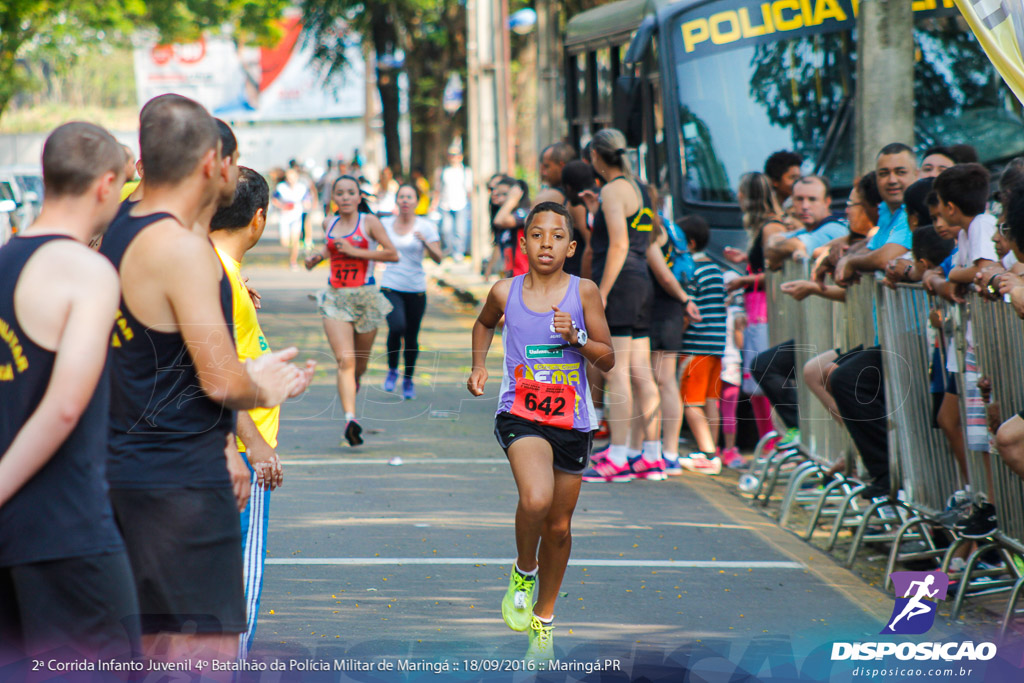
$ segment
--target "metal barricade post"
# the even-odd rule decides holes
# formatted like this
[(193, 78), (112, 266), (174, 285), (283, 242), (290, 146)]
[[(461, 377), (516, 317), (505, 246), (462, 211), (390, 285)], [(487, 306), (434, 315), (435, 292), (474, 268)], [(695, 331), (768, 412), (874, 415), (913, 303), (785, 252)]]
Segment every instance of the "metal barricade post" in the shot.
[[(799, 450), (811, 460), (792, 476), (778, 524), (788, 527), (794, 508), (799, 504), (811, 510), (811, 517), (803, 533), (805, 538), (810, 538), (827, 506), (839, 504), (850, 486), (841, 478), (828, 480), (824, 472), (849, 451), (850, 441), (845, 429), (830, 415), (828, 410), (812, 392), (803, 377), (804, 366), (814, 357), (845, 344), (846, 316), (843, 303), (812, 295), (799, 303), (798, 325), (794, 339), (794, 355), (797, 383), (797, 401), (800, 436)], [(821, 485), (806, 489), (806, 484), (820, 481)], [(809, 262), (808, 269), (802, 277), (809, 277)]]
[[(992, 384), (992, 400), (999, 403), (1004, 421), (1024, 406), (1024, 325), (1009, 303), (984, 301), (974, 293), (969, 302), (969, 311), (973, 326), (975, 351), (979, 370), (982, 376), (989, 378)], [(993, 445), (993, 452), (990, 457), (994, 490), (987, 492), (989, 500), (997, 507), (1000, 531), (1005, 536), (1024, 545), (1024, 482), (1001, 461)], [(979, 487), (986, 487), (984, 470), (979, 467), (971, 471), (972, 483)]]
[[(900, 527), (890, 550), (886, 573), (886, 587), (890, 582), (890, 576), (899, 561), (941, 558), (947, 549), (937, 547), (932, 535), (932, 521), (944, 511), (947, 496), (962, 485), (954, 457), (941, 431), (933, 427), (933, 411), (929, 372), (934, 346), (942, 338), (931, 334), (929, 316), (933, 308), (945, 309), (945, 304), (929, 296), (921, 285), (899, 284), (895, 290), (883, 287), (878, 308), (879, 335), (882, 349), (887, 402), (889, 445), (904, 493), (904, 502), (915, 514)], [(927, 544), (924, 551), (900, 554), (902, 541), (909, 538), (922, 539)], [(917, 528), (917, 535), (908, 535), (909, 530)]]
[[(1015, 565), (1014, 556), (1024, 556), (1024, 483), (1000, 458), (991, 439), (990, 454), (968, 450), (968, 466), (973, 490), (982, 490), (997, 510), (999, 528), (990, 537), (990, 542), (981, 544), (970, 556), (952, 608), (952, 616), (956, 618), (966, 597), (1010, 590), (1002, 627), (1004, 633), (1013, 616), (1017, 599), (1024, 586), (1024, 575)], [(979, 375), (990, 379), (992, 387), (991, 399), (999, 404), (1004, 419), (1024, 405), (1024, 365), (1020, 362), (1024, 355), (1024, 325), (1008, 303), (987, 301), (973, 291), (968, 297), (963, 319), (970, 322), (973, 341), (973, 349)], [(1007, 568), (1014, 575), (1013, 579), (990, 580), (983, 585), (970, 582), (983, 552), (1000, 549)], [(968, 346), (966, 323), (957, 330), (957, 344), (961, 372), (965, 369)], [(961, 373), (960, 390), (962, 402), (967, 391), (965, 373)], [(965, 416), (965, 431), (969, 426)], [(991, 470), (991, 484), (987, 481)]]
[(842, 455), (850, 446), (849, 438), (844, 428), (836, 422), (822, 403), (810, 390), (802, 377), (803, 368), (811, 359), (825, 352), (842, 346), (845, 342), (847, 318), (844, 304), (817, 296), (811, 296), (803, 301), (800, 310), (800, 323), (796, 336), (795, 354), (797, 373), (801, 379), (797, 385), (801, 442), (809, 455), (823, 462), (830, 462)]
[(916, 511), (928, 517), (935, 517), (944, 511), (947, 497), (961, 486), (955, 460), (945, 438), (932, 424), (933, 405), (929, 377), (932, 346), (929, 340), (929, 313), (933, 305), (922, 286), (900, 284), (895, 291), (883, 286), (878, 314), (880, 342), (884, 350), (883, 360), (889, 427), (889, 446), (901, 474), (906, 503)]

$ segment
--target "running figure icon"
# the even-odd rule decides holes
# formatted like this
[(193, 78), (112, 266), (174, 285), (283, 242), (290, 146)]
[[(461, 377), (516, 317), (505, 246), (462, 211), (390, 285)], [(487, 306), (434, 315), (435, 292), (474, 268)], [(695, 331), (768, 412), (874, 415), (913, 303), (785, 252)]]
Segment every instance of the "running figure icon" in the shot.
[(948, 576), (940, 571), (930, 572), (894, 572), (891, 576), (895, 590), (896, 600), (889, 623), (882, 631), (883, 634), (922, 634), (928, 631), (934, 622), (938, 602), (945, 599), (949, 582)]
[[(934, 576), (929, 574), (924, 580), (911, 582), (908, 592), (902, 597), (911, 598), (902, 611), (889, 625), (889, 630), (895, 630), (896, 623), (901, 619), (906, 617), (908, 621), (914, 617), (931, 612), (934, 606), (922, 603), (922, 598), (934, 598), (938, 593), (940, 589), (928, 590), (934, 583)], [(917, 593), (911, 597), (911, 592), (917, 586)]]

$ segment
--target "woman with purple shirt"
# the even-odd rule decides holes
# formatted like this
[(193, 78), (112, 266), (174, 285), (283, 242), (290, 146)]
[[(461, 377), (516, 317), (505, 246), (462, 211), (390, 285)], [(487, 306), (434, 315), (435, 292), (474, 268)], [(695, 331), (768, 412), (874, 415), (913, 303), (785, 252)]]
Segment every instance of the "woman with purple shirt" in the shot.
[(597, 421), (586, 379), (586, 360), (606, 372), (615, 365), (610, 335), (599, 290), (594, 283), (563, 272), (564, 260), (575, 252), (571, 218), (561, 203), (541, 202), (527, 217), (520, 245), (526, 251), (530, 269), (526, 274), (495, 283), (473, 328), (473, 369), (467, 385), (473, 396), (482, 396), (488, 375), (484, 365), (496, 326), (504, 315), (504, 364), (494, 434), (508, 457), (519, 492), (516, 521), (517, 558), (502, 605), (503, 618), (512, 630), (530, 632), (526, 660), (538, 663), (553, 659), (552, 631), (554, 605), (572, 548), (570, 526)]

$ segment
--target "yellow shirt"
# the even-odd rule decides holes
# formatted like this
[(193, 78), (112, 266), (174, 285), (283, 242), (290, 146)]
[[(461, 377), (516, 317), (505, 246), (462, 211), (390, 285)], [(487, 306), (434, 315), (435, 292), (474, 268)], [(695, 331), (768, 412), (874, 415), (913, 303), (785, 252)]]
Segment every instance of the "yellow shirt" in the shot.
[(419, 191), (419, 201), (415, 210), (415, 215), (427, 215), (431, 204), (430, 191), (430, 187), (429, 183), (426, 179), (421, 177), (416, 183), (417, 190)]
[(123, 201), (129, 197), (132, 193), (137, 188), (141, 181), (137, 180), (128, 181), (123, 185), (121, 195), (121, 201)]
[[(218, 248), (217, 252), (228, 276), (232, 287), (234, 333), (239, 360), (243, 361), (260, 356), (271, 351), (259, 324), (255, 307), (240, 274), (240, 263)], [(276, 448), (279, 425), (279, 407), (269, 408), (256, 408), (248, 412), (260, 433), (270, 446)], [(240, 451), (247, 451), (242, 441), (238, 438), (238, 447)]]

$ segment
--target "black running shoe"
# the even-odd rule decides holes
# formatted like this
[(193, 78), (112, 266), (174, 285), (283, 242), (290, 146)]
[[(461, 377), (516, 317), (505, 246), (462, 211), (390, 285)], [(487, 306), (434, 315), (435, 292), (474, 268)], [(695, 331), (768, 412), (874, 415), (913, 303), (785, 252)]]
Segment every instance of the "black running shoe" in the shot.
[(361, 437), (362, 427), (354, 420), (352, 420), (347, 423), (344, 434), (344, 437), (348, 442), (350, 446), (358, 446), (363, 444), (363, 438)]
[(983, 503), (976, 506), (974, 512), (968, 517), (956, 523), (953, 528), (964, 538), (973, 539), (983, 539), (988, 537), (996, 531), (998, 526), (996, 511), (992, 503)]
[(866, 488), (859, 492), (859, 497), (865, 500), (871, 500), (881, 496), (888, 497), (890, 493), (890, 486), (888, 478), (880, 480), (876, 480), (866, 486)]

